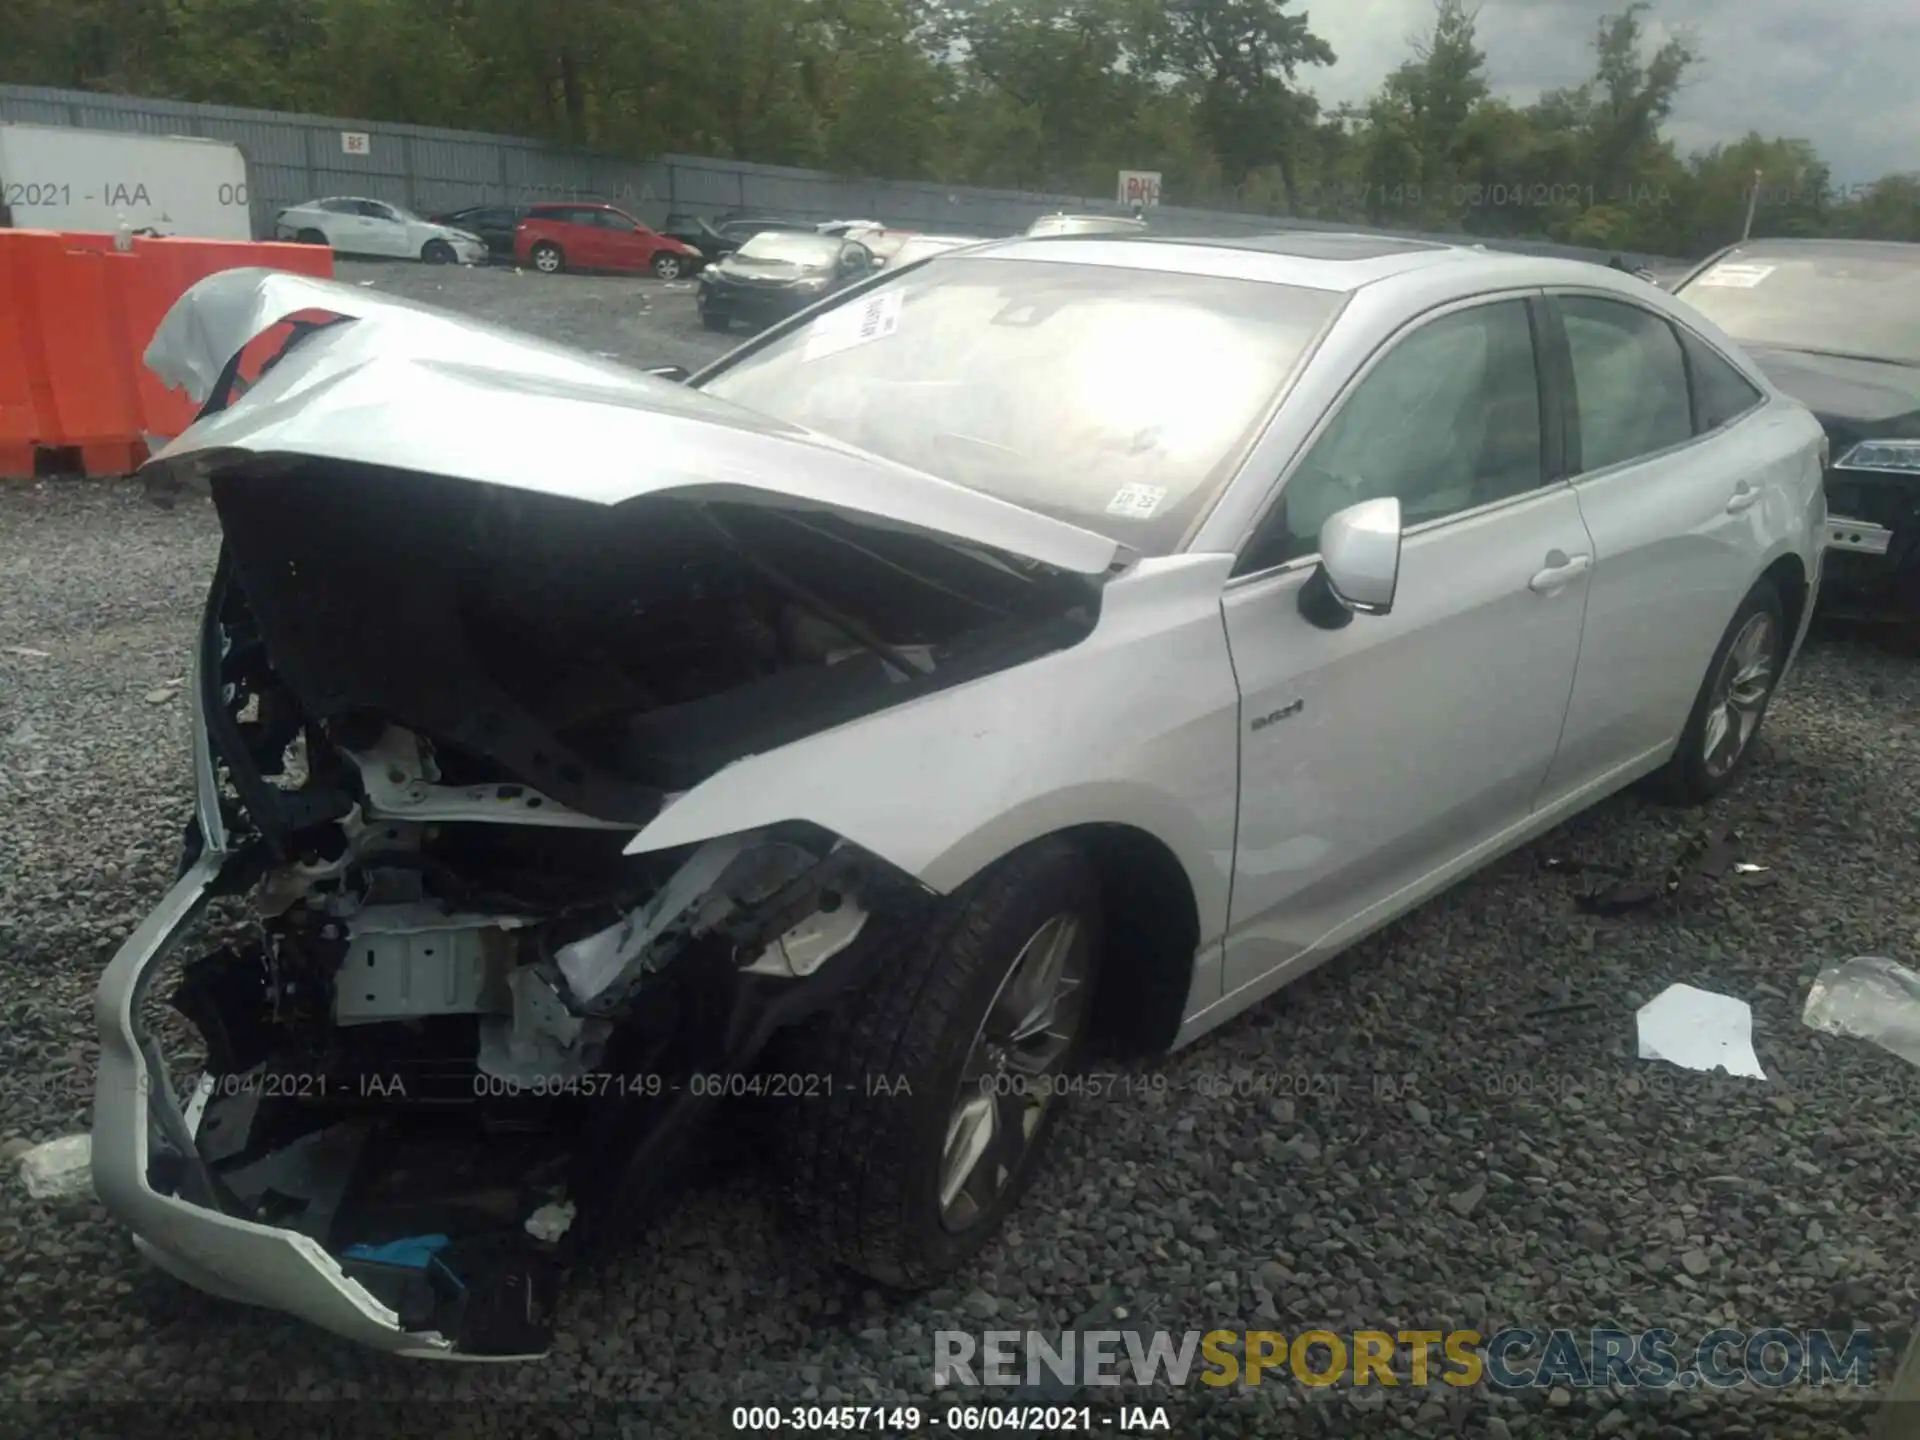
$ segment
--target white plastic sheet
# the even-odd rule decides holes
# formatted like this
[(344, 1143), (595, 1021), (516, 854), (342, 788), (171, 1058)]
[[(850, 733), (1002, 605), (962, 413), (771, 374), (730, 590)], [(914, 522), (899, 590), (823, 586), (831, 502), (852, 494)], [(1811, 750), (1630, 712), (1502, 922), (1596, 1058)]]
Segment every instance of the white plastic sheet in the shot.
[(1637, 1013), (1639, 1055), (1641, 1059), (1666, 1061), (1687, 1069), (1709, 1072), (1721, 1069), (1734, 1076), (1767, 1079), (1752, 1047), (1752, 1012), (1748, 1002), (1676, 983), (1647, 1003)]
[(1823, 968), (1811, 986), (1803, 1011), (1803, 1023), (1818, 1032), (1865, 1039), (1920, 1067), (1920, 975), (1883, 956), (1860, 956)]
[(82, 1133), (63, 1137), (34, 1146), (20, 1157), (20, 1169), (29, 1197), (38, 1200), (60, 1200), (76, 1198), (91, 1193), (90, 1134)]

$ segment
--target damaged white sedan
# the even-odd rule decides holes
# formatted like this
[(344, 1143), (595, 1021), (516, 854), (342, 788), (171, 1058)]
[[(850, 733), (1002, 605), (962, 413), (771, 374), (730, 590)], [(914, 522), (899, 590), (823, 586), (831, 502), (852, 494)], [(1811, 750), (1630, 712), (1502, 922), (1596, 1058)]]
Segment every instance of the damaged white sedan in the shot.
[[(1821, 556), (1819, 427), (1695, 315), (1629, 278), (1574, 264), (1364, 237), (1290, 236), (1243, 242), (1021, 239), (931, 258), (831, 298), (681, 384), (349, 287), (254, 270), (212, 276), (178, 302), (149, 349), (151, 368), (205, 400), (200, 419), (148, 465), (153, 486), (207, 488), (224, 534), (194, 666), (196, 807), (177, 884), (118, 952), (100, 986), (94, 1185), (153, 1262), (209, 1292), (278, 1308), (383, 1350), (444, 1359), (541, 1354), (562, 1267), (641, 1222), (701, 1120), (735, 1099), (766, 1108), (793, 1200), (839, 1259), (892, 1286), (926, 1286), (968, 1260), (1018, 1197), (1085, 1047), (1180, 1046), (1492, 857), (1650, 771), (1697, 799), (1731, 781), (1804, 632)], [(170, 1072), (147, 997), (167, 993), (205, 1041), (199, 1076)], [(245, 904), (246, 933), (199, 953), (185, 941), (216, 896)]]

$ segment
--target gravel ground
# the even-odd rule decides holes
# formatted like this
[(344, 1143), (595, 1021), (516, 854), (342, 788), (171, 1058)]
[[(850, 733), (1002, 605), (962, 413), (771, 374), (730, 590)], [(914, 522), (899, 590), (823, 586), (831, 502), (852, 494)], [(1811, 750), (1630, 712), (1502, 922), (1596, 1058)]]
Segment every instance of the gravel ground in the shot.
[[(1614, 862), (1656, 875), (1704, 819), (1621, 796), (1458, 888), (1178, 1057), (1129, 1067), (1130, 1082), (1069, 1111), (1049, 1164), (1007, 1230), (949, 1290), (900, 1301), (833, 1272), (786, 1227), (767, 1176), (752, 1162), (723, 1166), (621, 1262), (574, 1278), (550, 1361), (520, 1367), (437, 1367), (387, 1360), (275, 1315), (205, 1299), (145, 1267), (97, 1205), (44, 1206), (0, 1182), (0, 1337), (7, 1416), (77, 1433), (78, 1401), (141, 1402), (112, 1422), (186, 1423), (168, 1400), (436, 1401), (427, 1423), (514, 1434), (555, 1415), (585, 1425), (594, 1400), (628, 1403), (622, 1433), (694, 1437), (728, 1431), (728, 1405), (884, 1401), (940, 1409), (953, 1397), (930, 1384), (935, 1330), (1069, 1326), (1124, 1308), (1127, 1325), (1186, 1329), (1668, 1326), (1689, 1342), (1718, 1327), (1872, 1328), (1888, 1375), (1920, 1300), (1920, 1218), (1905, 1179), (1916, 1153), (1920, 1071), (1864, 1043), (1813, 1035), (1797, 1015), (1818, 966), (1855, 953), (1920, 956), (1920, 668), (1837, 637), (1817, 644), (1775, 710), (1760, 768), (1708, 818), (1740, 829), (1747, 857), (1779, 872), (1770, 889), (1727, 883), (1652, 913), (1603, 921), (1580, 913), (1546, 855)], [(125, 483), (0, 486), (0, 811), (9, 823), (0, 871), (0, 1134), (10, 1148), (86, 1127), (92, 1058), (91, 988), (109, 953), (165, 886), (187, 800), (185, 651), (217, 542), (209, 508), (155, 512)], [(1680, 1389), (1654, 1395), (1318, 1390), (1287, 1383), (1126, 1398), (1166, 1404), (1176, 1435), (1744, 1436), (1865, 1434), (1867, 1407)], [(650, 363), (693, 363), (716, 352), (685, 293), (647, 282), (345, 265), (342, 273)], [(1633, 1010), (1676, 980), (1750, 999), (1767, 1083), (1693, 1074), (1635, 1059)], [(328, 1411), (260, 1411), (257, 1426), (307, 1434)]]

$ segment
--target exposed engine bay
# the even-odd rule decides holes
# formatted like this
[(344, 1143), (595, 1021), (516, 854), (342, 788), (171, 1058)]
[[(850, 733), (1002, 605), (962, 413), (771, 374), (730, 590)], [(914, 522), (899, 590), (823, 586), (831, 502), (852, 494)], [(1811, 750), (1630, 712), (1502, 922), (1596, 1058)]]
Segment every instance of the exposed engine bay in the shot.
[[(559, 1273), (577, 1247), (619, 1237), (645, 1216), (694, 1124), (752, 1073), (771, 1037), (859, 984), (931, 897), (914, 879), (819, 827), (797, 822), (658, 853), (626, 854), (634, 833), (686, 790), (735, 760), (1075, 643), (1093, 628), (1098, 587), (1039, 565), (804, 509), (652, 496), (615, 506), (341, 462), (252, 458), (210, 477), (226, 540), (202, 631), (197, 698), (229, 859), (219, 888), (250, 900), (252, 935), (186, 964), (173, 1002), (204, 1037), (208, 1064), (179, 1125), (159, 1124), (145, 1172), (154, 1191), (312, 1238), (411, 1331), (437, 1333), (465, 1356), (544, 1352)], [(209, 842), (199, 820), (188, 831), (189, 865)]]

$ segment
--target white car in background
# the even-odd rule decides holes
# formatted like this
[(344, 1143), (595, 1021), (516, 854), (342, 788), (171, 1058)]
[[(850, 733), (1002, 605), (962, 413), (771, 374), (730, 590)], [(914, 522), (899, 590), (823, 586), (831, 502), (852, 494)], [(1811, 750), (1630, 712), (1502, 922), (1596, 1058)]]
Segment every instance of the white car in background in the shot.
[(479, 264), (487, 261), (487, 242), (472, 233), (430, 221), (388, 202), (360, 197), (330, 197), (281, 210), (275, 218), (275, 239), (326, 245), (342, 254), (413, 259), (439, 264)]

